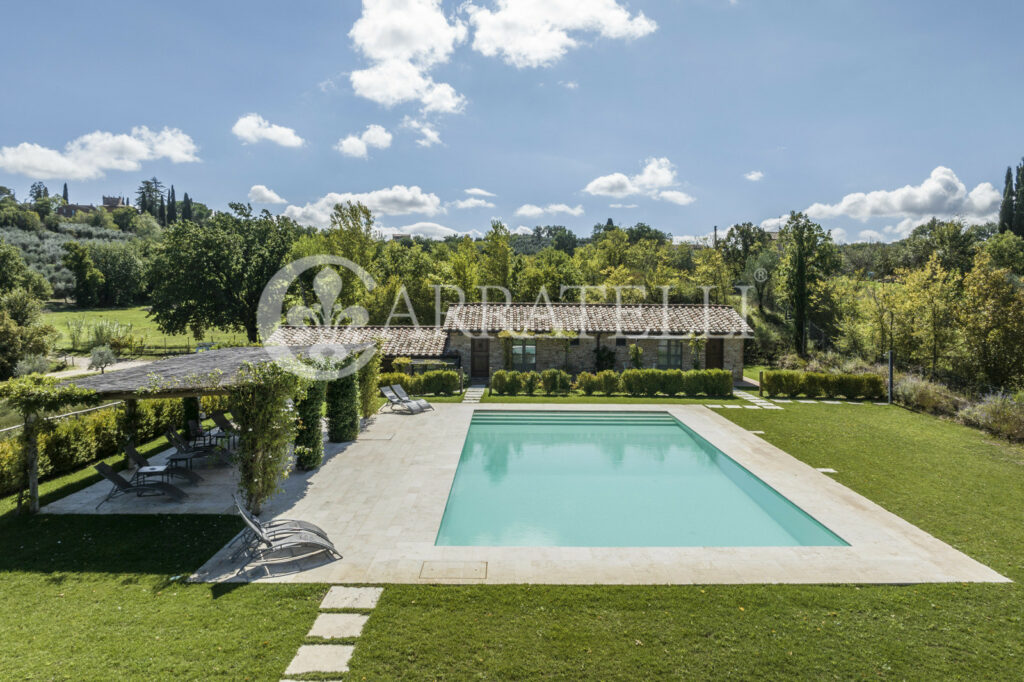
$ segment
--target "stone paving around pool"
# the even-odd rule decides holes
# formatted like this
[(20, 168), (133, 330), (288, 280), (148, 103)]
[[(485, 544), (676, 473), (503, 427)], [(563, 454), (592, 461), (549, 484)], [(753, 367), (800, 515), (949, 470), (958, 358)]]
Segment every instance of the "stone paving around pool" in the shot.
[(232, 548), (221, 550), (194, 575), (193, 580), (222, 582), (425, 583), (497, 584), (515, 583), (584, 584), (1007, 582), (1002, 576), (701, 405), (615, 405), (614, 410), (669, 412), (849, 543), (848, 547), (445, 547), (434, 545), (472, 415), (479, 410), (608, 411), (608, 405), (564, 404), (489, 404), (439, 403), (434, 411), (415, 415), (379, 414), (356, 443), (328, 446), (324, 464), (314, 473), (291, 475), (284, 492), (269, 503), (265, 520), (277, 517), (304, 519), (322, 526), (345, 558), (331, 562), (322, 556), (286, 557), (244, 565), (230, 559)]

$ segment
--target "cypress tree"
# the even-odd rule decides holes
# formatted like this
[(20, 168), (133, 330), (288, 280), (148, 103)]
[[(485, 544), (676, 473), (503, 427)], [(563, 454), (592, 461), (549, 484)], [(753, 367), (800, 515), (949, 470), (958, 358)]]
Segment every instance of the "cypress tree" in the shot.
[(1003, 198), (1000, 206), (998, 224), (998, 229), (1000, 233), (1013, 229), (1014, 223), (1015, 207), (1014, 180), (1011, 168), (1007, 167), (1005, 178)]
[(165, 226), (167, 225), (167, 218), (166, 207), (163, 195), (162, 193), (160, 196), (160, 201), (158, 207), (158, 213), (157, 217), (160, 225)]
[(62, 196), (65, 203), (66, 204), (67, 204), (69, 200), (68, 187), (66, 181), (63, 186), (63, 191)]
[(172, 185), (169, 192), (167, 211), (167, 221), (170, 225), (177, 221), (177, 210), (174, 186)]
[(1012, 228), (1014, 233), (1019, 236), (1024, 237), (1024, 159), (1022, 159), (1022, 163), (1016, 167), (1016, 191), (1014, 203), (1014, 219)]
[(181, 216), (182, 220), (192, 220), (192, 209), (191, 200), (187, 192), (184, 195), (182, 208), (182, 212)]

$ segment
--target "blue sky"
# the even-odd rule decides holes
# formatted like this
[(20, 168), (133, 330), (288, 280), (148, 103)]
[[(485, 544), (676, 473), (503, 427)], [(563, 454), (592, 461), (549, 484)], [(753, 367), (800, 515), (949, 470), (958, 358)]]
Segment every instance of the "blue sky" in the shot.
[(57, 191), (67, 179), (73, 202), (96, 203), (101, 194), (132, 194), (140, 179), (153, 175), (217, 209), (253, 195), (255, 206), (321, 224), (333, 199), (361, 198), (375, 209), (379, 225), (423, 234), (486, 230), (492, 216), (514, 227), (561, 223), (583, 234), (610, 216), (623, 225), (642, 221), (679, 236), (698, 236), (739, 221), (768, 222), (792, 209), (805, 210), (845, 240), (895, 238), (933, 214), (983, 222), (996, 211), (1005, 168), (1024, 156), (1024, 51), (1019, 49), (1024, 3), (717, 0), (626, 1), (515, 0), (369, 0), (357, 2), (172, 3), (54, 2), (44, 12), (27, 2), (4, 9), (6, 30), (0, 58), (0, 182), (23, 195), (36, 177)]

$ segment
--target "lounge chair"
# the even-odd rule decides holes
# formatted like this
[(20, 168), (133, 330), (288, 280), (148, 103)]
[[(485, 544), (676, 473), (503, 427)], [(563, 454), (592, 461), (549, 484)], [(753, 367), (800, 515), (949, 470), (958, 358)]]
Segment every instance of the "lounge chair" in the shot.
[(229, 452), (218, 445), (214, 445), (194, 447), (189, 445), (177, 432), (169, 428), (165, 432), (166, 437), (176, 451), (168, 457), (168, 462), (172, 467), (177, 466), (181, 463), (186, 463), (184, 468), (191, 469), (193, 460), (208, 457), (214, 457), (227, 464)]
[(246, 513), (240, 514), (248, 527), (252, 540), (242, 551), (246, 552), (251, 557), (274, 553), (282, 550), (305, 547), (317, 551), (323, 551), (340, 560), (342, 556), (326, 536), (304, 530), (289, 530), (279, 529), (265, 530), (259, 522)]
[(386, 386), (379, 389), (388, 401), (390, 408), (393, 412), (397, 406), (405, 409), (411, 414), (423, 413), (423, 408), (414, 402), (403, 400), (397, 396), (391, 387)]
[(136, 467), (135, 471), (130, 482), (135, 483), (146, 483), (148, 477), (154, 476), (167, 481), (173, 476), (183, 478), (193, 483), (198, 483), (203, 480), (200, 475), (186, 468), (168, 465), (153, 465), (130, 444), (125, 444), (125, 452), (128, 458)]
[(414, 403), (424, 410), (428, 409), (433, 410), (433, 406), (425, 399), (421, 399), (411, 398), (405, 391), (401, 384), (395, 384), (390, 387), (400, 399), (408, 403)]
[(97, 511), (103, 503), (120, 495), (134, 493), (137, 497), (160, 495), (165, 495), (177, 501), (181, 501), (188, 497), (187, 493), (174, 485), (164, 482), (142, 483), (132, 483), (125, 479), (104, 462), (100, 462), (95, 465), (95, 469), (114, 486), (110, 493), (96, 506)]
[(213, 413), (211, 417), (218, 428), (218, 432), (214, 433), (214, 438), (217, 440), (226, 439), (227, 443), (226, 447), (231, 450), (238, 446), (239, 428), (227, 416), (224, 412), (219, 411)]
[[(298, 532), (309, 532), (329, 541), (329, 537), (322, 528), (310, 522), (292, 519), (276, 519), (266, 523), (262, 522), (248, 511), (240, 501), (237, 496), (233, 496), (237, 512), (248, 521), (250, 526), (256, 526), (265, 534), (272, 537)], [(250, 530), (246, 533), (251, 540), (256, 540), (256, 535)]]
[(189, 445), (194, 448), (206, 447), (216, 445), (214, 434), (210, 431), (205, 431), (198, 420), (191, 419), (187, 420), (188, 440)]

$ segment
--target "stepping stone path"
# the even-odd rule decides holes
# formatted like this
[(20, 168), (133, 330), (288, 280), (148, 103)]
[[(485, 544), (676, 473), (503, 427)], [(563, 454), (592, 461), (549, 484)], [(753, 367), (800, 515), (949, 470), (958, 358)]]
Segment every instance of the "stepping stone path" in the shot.
[[(309, 673), (332, 674), (346, 673), (355, 645), (351, 643), (331, 643), (332, 640), (352, 640), (359, 636), (369, 616), (363, 613), (338, 612), (326, 612), (318, 615), (306, 637), (324, 639), (324, 644), (305, 644), (300, 646), (296, 655), (285, 671), (285, 675), (303, 675)], [(342, 610), (368, 610), (375, 607), (383, 589), (379, 587), (351, 587), (333, 586), (321, 603), (321, 609)]]
[(486, 387), (482, 386), (472, 386), (467, 388), (464, 394), (463, 403), (479, 403), (484, 394)]
[(781, 407), (762, 397), (742, 390), (734, 390), (734, 395), (741, 399), (753, 404), (742, 406), (749, 409), (782, 409)]

